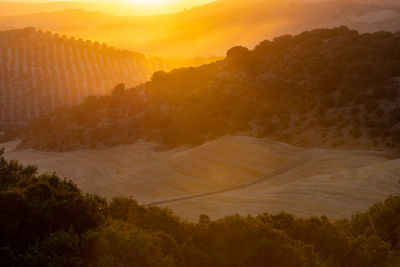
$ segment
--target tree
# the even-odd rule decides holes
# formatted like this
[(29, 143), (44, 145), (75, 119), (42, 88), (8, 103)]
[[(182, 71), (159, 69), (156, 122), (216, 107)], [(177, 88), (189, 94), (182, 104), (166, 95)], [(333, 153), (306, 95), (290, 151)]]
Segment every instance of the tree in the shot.
[(19, 260), (22, 265), (31, 266), (58, 266), (62, 267), (77, 266), (82, 266), (85, 261), (86, 261), (84, 252), (89, 241), (86, 236), (82, 236), (69, 232), (55, 232), (48, 235), (50, 236), (42, 241), (37, 241), (35, 245), (31, 245), (28, 250)]
[(13, 161), (9, 162), (2, 156), (0, 156), (0, 178), (4, 183), (0, 191), (0, 237), (1, 235), (0, 247), (7, 246), (19, 253), (27, 249), (28, 246), (37, 240), (46, 238), (50, 232), (63, 231), (70, 229), (79, 234), (83, 233), (101, 224), (107, 204), (104, 198), (94, 195), (83, 195), (79, 189), (72, 182), (65, 179), (61, 179), (56, 175), (38, 175), (35, 167), (30, 166), (24, 167), (17, 162)]
[(119, 83), (121, 84), (117, 84), (114, 88), (112, 92), (112, 96), (120, 96), (124, 94), (125, 90), (125, 84), (123, 83)]
[(250, 62), (250, 52), (248, 48), (240, 46), (237, 46), (232, 48), (227, 51), (227, 60), (230, 66), (235, 67), (237, 67), (242, 69), (246, 69), (247, 66)]
[(177, 262), (177, 258), (174, 258), (175, 251), (167, 251), (173, 249), (174, 244), (170, 244), (171, 246), (166, 249), (164, 242), (164, 238), (160, 235), (147, 232), (135, 226), (129, 224), (118, 222), (112, 222), (110, 225), (102, 227), (100, 230), (100, 236), (97, 244), (95, 250), (97, 257), (95, 261), (96, 265), (100, 267), (113, 266), (133, 266), (153, 267), (160, 266), (176, 266)]

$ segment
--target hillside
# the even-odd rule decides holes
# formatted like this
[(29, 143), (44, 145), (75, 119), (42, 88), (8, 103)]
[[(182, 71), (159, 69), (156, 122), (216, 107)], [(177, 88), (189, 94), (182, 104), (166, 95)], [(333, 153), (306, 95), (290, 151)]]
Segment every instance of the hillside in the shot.
[(381, 30), (393, 31), (400, 30), (400, 9), (398, 1), (376, 1), (372, 0), (364, 1), (341, 0), (321, 1), (302, 1), (252, 0), (248, 1), (234, 0), (221, 0), (172, 14), (148, 16), (116, 16), (111, 9), (96, 12), (88, 7), (83, 10), (56, 10), (52, 12), (40, 12), (18, 16), (0, 16), (0, 25), (7, 28), (34, 27), (57, 32), (64, 34), (107, 43), (119, 48), (128, 49), (165, 58), (175, 57), (184, 57), (189, 58), (196, 57), (221, 56), (228, 49), (234, 45), (242, 45), (248, 47), (253, 47), (262, 40), (286, 34), (296, 34), (306, 30), (318, 28), (329, 28), (344, 25), (362, 32), (371, 32)]
[(256, 215), (264, 211), (275, 213), (283, 211), (304, 217), (325, 214), (333, 218), (343, 218), (359, 211), (365, 211), (370, 205), (400, 191), (399, 179), (400, 173), (399, 159), (396, 159), (395, 154), (362, 150), (324, 149), (305, 149), (266, 139), (235, 136), (221, 138), (193, 148), (182, 148), (160, 152), (155, 143), (139, 143), (98, 150), (82, 150), (70, 152), (43, 152), (32, 150), (11, 151), (16, 143), (8, 143), (8, 151), (5, 156), (9, 159), (16, 159), (25, 164), (37, 165), (41, 173), (57, 173), (63, 177), (70, 177), (84, 192), (95, 193), (110, 199), (119, 196), (131, 196), (138, 200), (140, 204), (149, 204), (170, 207), (175, 213), (194, 222), (200, 214), (207, 214), (213, 218), (219, 218), (233, 213)]
[(369, 148), (399, 150), (400, 108), (399, 90), (400, 62), (400, 38), (398, 33), (378, 32), (371, 34), (361, 34), (343, 27), (331, 29), (316, 30), (293, 36), (288, 35), (260, 43), (254, 50), (238, 47), (230, 49), (225, 60), (195, 68), (183, 68), (169, 72), (156, 72), (150, 81), (138, 87), (127, 90), (120, 88), (113, 91), (112, 95), (99, 98), (90, 98), (80, 105), (60, 110), (36, 120), (25, 131), (21, 147), (57, 151), (74, 150), (82, 148), (98, 148), (131, 143), (144, 139), (162, 143), (166, 147), (175, 147), (185, 145), (197, 145), (225, 135), (243, 134), (261, 137), (267, 137), (303, 146), (326, 147)]
[(107, 45), (67, 37), (31, 28), (26, 29), (0, 32), (0, 124), (12, 124), (26, 122), (50, 111), (57, 107), (81, 103), (88, 96), (109, 94), (117, 83), (123, 82), (130, 86), (134, 86), (147, 80), (156, 70), (167, 70), (168, 66), (158, 59), (150, 59), (141, 54), (128, 51), (117, 50)]

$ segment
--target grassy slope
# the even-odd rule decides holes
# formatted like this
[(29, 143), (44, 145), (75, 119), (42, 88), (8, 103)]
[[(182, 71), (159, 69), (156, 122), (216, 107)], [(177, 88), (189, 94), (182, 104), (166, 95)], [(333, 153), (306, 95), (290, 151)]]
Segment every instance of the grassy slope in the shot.
[[(86, 192), (91, 192), (110, 197), (117, 196), (132, 196), (142, 203), (147, 204), (161, 201), (160, 205), (170, 207), (179, 215), (195, 221), (202, 212), (215, 218), (237, 212), (244, 215), (248, 213), (257, 214), (262, 211), (275, 212), (285, 211), (301, 216), (326, 214), (334, 218), (346, 217), (357, 211), (364, 211), (372, 204), (399, 190), (400, 186), (397, 182), (400, 174), (399, 161), (390, 158), (387, 153), (349, 150), (302, 149), (270, 140), (245, 137), (225, 137), (194, 148), (183, 148), (166, 151), (155, 151), (155, 144), (141, 143), (99, 150), (87, 150), (59, 153), (42, 152), (29, 150), (10, 152), (5, 156), (18, 159), (23, 163), (37, 164), (42, 172), (55, 172), (72, 179)], [(197, 197), (205, 193), (211, 193), (210, 195)], [(187, 196), (185, 200), (175, 200)], [(227, 192), (217, 193), (222, 190)]]

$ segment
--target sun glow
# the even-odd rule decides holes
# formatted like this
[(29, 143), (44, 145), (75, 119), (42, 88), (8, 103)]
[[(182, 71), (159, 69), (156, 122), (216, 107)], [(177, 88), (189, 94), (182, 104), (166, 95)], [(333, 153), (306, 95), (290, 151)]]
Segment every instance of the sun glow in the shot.
[(170, 4), (171, 2), (171, 0), (128, 0), (126, 1), (132, 4), (143, 5), (143, 6), (148, 5), (148, 6), (163, 5)]

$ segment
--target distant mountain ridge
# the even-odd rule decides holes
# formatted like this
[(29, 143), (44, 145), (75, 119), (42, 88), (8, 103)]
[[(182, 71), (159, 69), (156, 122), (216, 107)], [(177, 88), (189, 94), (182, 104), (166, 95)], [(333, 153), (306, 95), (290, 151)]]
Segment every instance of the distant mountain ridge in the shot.
[[(171, 13), (191, 7), (184, 1), (171, 1), (166, 5), (154, 6), (151, 8), (136, 1), (117, 1), (109, 0), (95, 1), (91, 0), (83, 1), (78, 0), (58, 1), (47, 0), (41, 1), (31, 1), (27, 0), (17, 1), (8, 0), (4, 1), (0, 1), (0, 16), (5, 15), (7, 16), (24, 15), (41, 12), (48, 12), (59, 11), (67, 9), (82, 9), (90, 11), (97, 11), (110, 13), (123, 16), (124, 15), (133, 15), (138, 16)], [(206, 2), (205, 0), (191, 0), (190, 2), (192, 6), (197, 6)]]
[(360, 32), (373, 32), (381, 30), (394, 31), (400, 30), (400, 5), (398, 0), (366, 0), (291, 1), (263, 0), (240, 1), (236, 0), (223, 0), (196, 7), (172, 14), (148, 16), (118, 16), (97, 12), (90, 12), (83, 10), (72, 10), (49, 12), (19, 16), (0, 16), (0, 26), (8, 28), (30, 26), (53, 31), (72, 36), (82, 36), (88, 39), (108, 43), (116, 47), (131, 49), (142, 53), (164, 57), (196, 57), (221, 56), (228, 49), (234, 45), (242, 45), (248, 47), (253, 47), (263, 40), (273, 38), (285, 34), (296, 34), (306, 30), (311, 30), (317, 28), (330, 28), (345, 25)]
[(81, 103), (87, 96), (108, 94), (117, 83), (123, 82), (130, 86), (134, 86), (145, 81), (156, 71), (170, 69), (161, 59), (149, 59), (142, 54), (128, 51), (118, 50), (106, 45), (80, 39), (70, 38), (49, 32), (45, 32), (31, 28), (26, 29), (0, 32), (0, 124), (5, 124), (25, 122), (52, 110), (57, 107)]

